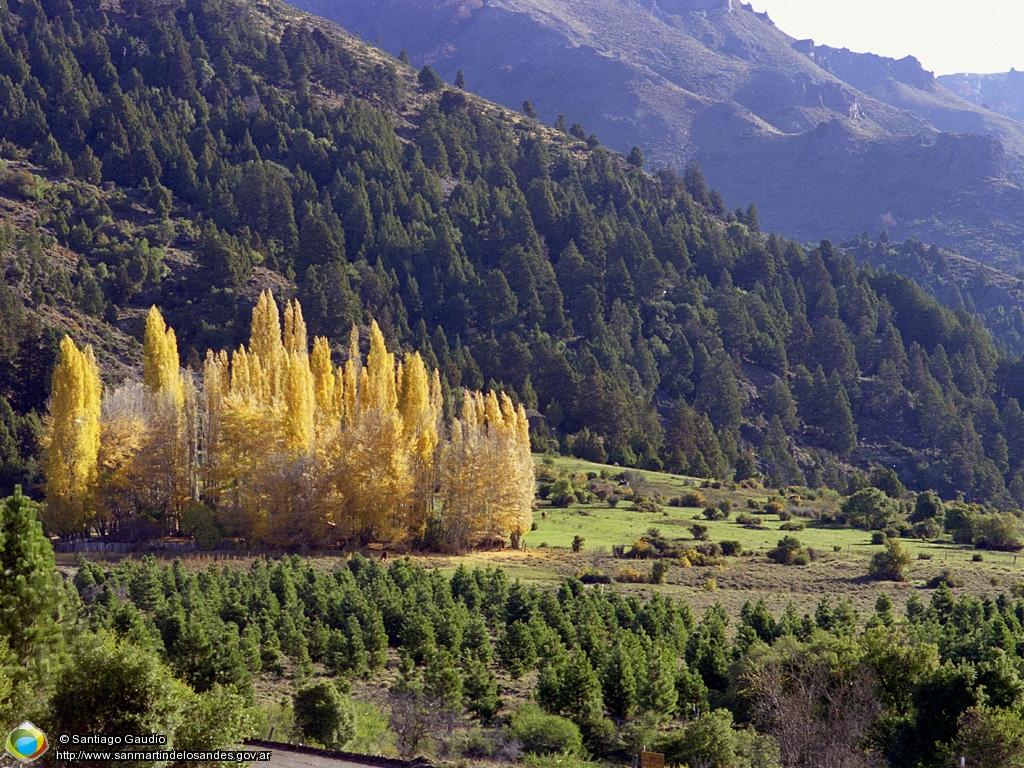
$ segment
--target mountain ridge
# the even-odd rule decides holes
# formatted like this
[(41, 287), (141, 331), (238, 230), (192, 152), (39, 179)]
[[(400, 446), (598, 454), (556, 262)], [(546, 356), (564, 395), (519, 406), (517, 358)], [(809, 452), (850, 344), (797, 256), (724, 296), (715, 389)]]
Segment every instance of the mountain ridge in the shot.
[(797, 41), (743, 3), (580, 0), (492, 0), (469, 3), (418, 4), (402, 0), (296, 0), (296, 5), (338, 21), (351, 30), (394, 51), (405, 48), (416, 63), (430, 62), (449, 80), (462, 68), (472, 88), (513, 109), (528, 100), (549, 123), (561, 112), (622, 152), (639, 145), (651, 161), (680, 168), (695, 160), (732, 206), (756, 202), (766, 227), (809, 241), (886, 230), (893, 239), (912, 237), (946, 246), (993, 264), (1017, 264), (1024, 249), (1024, 227), (1013, 212), (1024, 206), (1024, 125), (957, 96), (912, 59), (897, 61)]

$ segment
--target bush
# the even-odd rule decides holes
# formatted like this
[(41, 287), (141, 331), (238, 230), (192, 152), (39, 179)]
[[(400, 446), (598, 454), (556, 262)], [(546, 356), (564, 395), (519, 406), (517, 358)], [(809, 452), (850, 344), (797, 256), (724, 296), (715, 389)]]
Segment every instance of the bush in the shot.
[(737, 523), (749, 529), (760, 529), (763, 527), (758, 518), (752, 515), (745, 514), (741, 514), (736, 517)]
[(703, 515), (707, 520), (712, 521), (723, 520), (728, 517), (728, 513), (723, 511), (716, 507), (708, 507), (703, 510)]
[(962, 586), (962, 580), (951, 571), (946, 568), (937, 575), (931, 579), (926, 584), (927, 588), (934, 589), (944, 585), (950, 588), (956, 588)]
[(694, 539), (703, 541), (709, 539), (709, 530), (708, 526), (697, 523), (688, 527)]
[(351, 703), (343, 698), (332, 681), (323, 680), (302, 688), (294, 695), (293, 704), (296, 725), (303, 737), (331, 748), (344, 746), (355, 734), (355, 718)]
[(713, 542), (710, 542), (696, 546), (694, 551), (707, 558), (716, 558), (722, 556), (722, 547), (718, 544)]
[(973, 525), (974, 544), (977, 548), (1001, 551), (1018, 551), (1024, 548), (1024, 543), (1021, 539), (1021, 529), (1020, 520), (1011, 513), (995, 513), (978, 518)]
[(585, 538), (579, 535), (575, 535), (572, 541), (571, 546), (571, 551), (574, 553), (578, 553), (582, 551), (585, 543)]
[(548, 497), (554, 507), (566, 508), (578, 502), (578, 498), (572, 483), (569, 479), (564, 477), (556, 480), (551, 484), (547, 494)]
[(612, 584), (612, 578), (603, 572), (591, 569), (587, 569), (577, 573), (577, 577), (582, 584)]
[(718, 709), (704, 713), (681, 728), (666, 735), (659, 746), (669, 764), (678, 765), (705, 766), (712, 768), (736, 768), (754, 766), (779, 766), (779, 749), (777, 744), (770, 736), (763, 736), (750, 729), (739, 730), (734, 727), (732, 715), (728, 710)]
[[(646, 583), (650, 580), (648, 575), (631, 566), (626, 566), (618, 570), (615, 575), (614, 580), (621, 583)], [(655, 565), (659, 564), (660, 561), (656, 561)]]
[(513, 713), (508, 727), (510, 735), (521, 744), (525, 752), (543, 755), (565, 754), (570, 755), (580, 755), (583, 750), (581, 733), (576, 724), (566, 718), (546, 713), (536, 704), (524, 704)]
[(886, 544), (886, 550), (876, 554), (872, 557), (869, 567), (869, 576), (874, 580), (905, 581), (905, 569), (913, 562), (910, 554), (897, 539), (889, 539)]
[(792, 536), (786, 536), (778, 541), (778, 545), (767, 553), (768, 558), (774, 562), (784, 565), (807, 565), (813, 559), (812, 552), (804, 548), (800, 540)]
[(223, 532), (216, 523), (216, 517), (214, 511), (209, 507), (197, 501), (192, 501), (181, 511), (180, 526), (181, 531), (193, 537), (197, 546), (204, 550), (213, 549), (222, 538)]
[(783, 523), (780, 527), (780, 530), (790, 532), (794, 532), (801, 531), (805, 529), (805, 524), (801, 522), (793, 521)]
[(937, 519), (933, 517), (929, 517), (914, 523), (912, 530), (914, 537), (923, 540), (933, 540), (939, 537), (942, 532), (942, 527)]
[(633, 544), (628, 554), (629, 557), (637, 559), (645, 559), (657, 556), (657, 554), (653, 545), (648, 541), (644, 539), (640, 539)]
[(727, 540), (720, 543), (722, 554), (726, 556), (738, 556), (742, 554), (743, 550), (741, 543), (739, 541), (731, 540)]
[(669, 568), (669, 564), (663, 560), (658, 560), (652, 564), (650, 579), (650, 583), (657, 585), (664, 584)]
[(793, 517), (793, 513), (787, 509), (782, 509), (778, 514), (779, 520), (785, 522), (790, 521)]
[(972, 562), (974, 562), (979, 563), (984, 561), (984, 556), (980, 553), (975, 553), (972, 557)]
[(888, 539), (888, 537), (885, 532), (880, 531), (876, 531), (872, 533), (871, 540), (872, 545), (884, 545)]
[(635, 504), (637, 511), (647, 513), (657, 513), (661, 511), (661, 506), (655, 499), (648, 497), (642, 497), (635, 502)]
[(770, 515), (779, 515), (786, 510), (783, 500), (777, 498), (773, 498), (766, 503), (762, 510), (763, 514)]
[(699, 490), (693, 490), (684, 493), (670, 502), (671, 506), (690, 508), (700, 508), (705, 507), (707, 503), (706, 498)]

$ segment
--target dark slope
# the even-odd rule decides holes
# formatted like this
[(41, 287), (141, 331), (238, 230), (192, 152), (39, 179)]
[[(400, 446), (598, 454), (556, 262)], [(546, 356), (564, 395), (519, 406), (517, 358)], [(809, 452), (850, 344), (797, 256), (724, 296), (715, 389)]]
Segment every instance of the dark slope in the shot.
[(766, 17), (732, 0), (494, 0), (414, 2), (410, 0), (296, 0), (298, 5), (331, 18), (392, 51), (407, 49), (416, 63), (431, 62), (450, 80), (462, 68), (474, 90), (516, 109), (528, 98), (546, 122), (563, 113), (619, 150), (639, 144), (654, 161), (679, 167), (695, 159), (732, 206), (756, 202), (767, 226), (806, 240), (888, 230), (895, 239), (911, 236), (949, 246), (992, 263), (1017, 262), (1024, 249), (1024, 224), (1018, 212), (1024, 209), (1024, 125), (956, 96), (910, 58), (900, 61), (830, 49), (790, 38)]

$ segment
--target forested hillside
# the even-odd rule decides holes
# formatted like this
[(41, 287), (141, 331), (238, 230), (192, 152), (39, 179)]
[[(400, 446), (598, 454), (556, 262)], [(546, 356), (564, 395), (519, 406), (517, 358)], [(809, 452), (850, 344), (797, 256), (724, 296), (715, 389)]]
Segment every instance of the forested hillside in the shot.
[(909, 484), (1006, 506), (1024, 502), (1024, 427), (1016, 359), (1002, 358), (979, 318), (944, 309), (911, 280), (863, 269), (826, 243), (812, 250), (760, 231), (755, 207), (730, 213), (696, 172), (646, 174), (639, 152), (625, 160), (575, 129), (548, 129), (444, 84), (429, 67), (417, 73), (327, 24), (278, 5), (206, 0), (136, 3), (5, 0), (0, 5), (0, 181), (3, 340), (0, 344), (0, 453), (4, 484), (37, 482), (38, 434), (58, 328), (95, 345), (104, 371), (138, 365), (143, 311), (158, 303), (178, 332), (183, 361), (197, 371), (205, 348), (231, 348), (245, 339), (251, 300), (263, 288), (301, 300), (311, 332), (328, 337), (340, 353), (352, 325), (377, 320), (390, 346), (419, 351), (450, 393), (462, 388), (504, 390), (532, 411), (534, 448), (561, 447), (583, 457), (740, 479), (762, 472), (774, 483), (846, 484), (854, 466), (895, 465)]

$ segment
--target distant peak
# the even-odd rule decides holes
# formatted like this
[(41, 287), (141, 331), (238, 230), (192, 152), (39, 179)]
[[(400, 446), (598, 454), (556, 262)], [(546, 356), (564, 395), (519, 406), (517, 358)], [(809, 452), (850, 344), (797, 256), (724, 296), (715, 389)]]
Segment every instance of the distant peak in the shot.
[(674, 14), (700, 12), (732, 12), (738, 9), (741, 4), (736, 0), (656, 0), (655, 4), (663, 13)]

